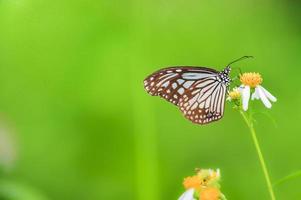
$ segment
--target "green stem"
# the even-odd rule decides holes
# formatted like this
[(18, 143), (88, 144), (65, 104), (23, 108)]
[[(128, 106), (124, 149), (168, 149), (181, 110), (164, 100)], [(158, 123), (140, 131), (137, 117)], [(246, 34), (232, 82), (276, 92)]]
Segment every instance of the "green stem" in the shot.
[(263, 155), (261, 151), (260, 147), (256, 134), (253, 123), (247, 115), (241, 110), (240, 112), (243, 118), (250, 130), (254, 144), (256, 149), (261, 166), (264, 174), (267, 185), (271, 199), (274, 200), (276, 200), (273, 189), (272, 185), (267, 168), (265, 162)]

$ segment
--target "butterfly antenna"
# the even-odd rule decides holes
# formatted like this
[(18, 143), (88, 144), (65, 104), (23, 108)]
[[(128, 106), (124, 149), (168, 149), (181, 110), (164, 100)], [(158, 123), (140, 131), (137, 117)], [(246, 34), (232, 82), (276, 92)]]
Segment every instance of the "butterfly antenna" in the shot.
[(250, 58), (255, 58), (252, 56), (244, 56), (231, 62), (226, 66), (229, 66), (234, 63), (242, 60)]

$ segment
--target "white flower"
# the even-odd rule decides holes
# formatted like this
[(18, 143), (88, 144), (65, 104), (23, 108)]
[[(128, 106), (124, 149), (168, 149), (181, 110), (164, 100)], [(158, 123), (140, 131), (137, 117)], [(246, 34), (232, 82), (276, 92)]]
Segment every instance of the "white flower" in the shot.
[(275, 102), (278, 100), (269, 92), (264, 88), (262, 86), (258, 85), (255, 89), (255, 91), (252, 95), (252, 100), (257, 99), (261, 99), (261, 100), (263, 103), (267, 108), (271, 108), (272, 107), (272, 103), (271, 105), (270, 101)]
[(242, 85), (239, 88), (239, 90), (241, 94), (242, 100), (243, 110), (246, 111), (247, 111), (250, 97), (250, 86), (246, 86)]
[(273, 95), (260, 85), (262, 83), (262, 79), (260, 74), (256, 73), (245, 73), (241, 75), (240, 80), (242, 84), (239, 89), (240, 93), (241, 93), (243, 110), (247, 112), (250, 96), (250, 94), (251, 88), (255, 88), (255, 92), (253, 93), (251, 98), (252, 100), (256, 99), (260, 99), (267, 108), (271, 108), (272, 106), (271, 102), (269, 101), (276, 102), (277, 100)]
[(197, 200), (194, 198), (194, 194), (195, 190), (192, 188), (188, 190), (187, 190), (180, 196), (178, 200)]

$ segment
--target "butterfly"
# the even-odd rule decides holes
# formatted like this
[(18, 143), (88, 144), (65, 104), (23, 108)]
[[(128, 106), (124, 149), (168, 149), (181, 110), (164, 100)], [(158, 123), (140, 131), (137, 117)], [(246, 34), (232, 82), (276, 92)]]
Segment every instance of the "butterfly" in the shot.
[(231, 80), (230, 76), (231, 69), (230, 65), (233, 63), (243, 59), (253, 57), (251, 56), (244, 56), (230, 63), (221, 71), (206, 67), (186, 66), (179, 66), (164, 68), (157, 71), (148, 76), (144, 81), (144, 88), (151, 96), (159, 96), (165, 99), (175, 105), (178, 106), (186, 118), (194, 123), (204, 125), (216, 121), (222, 118), (224, 114), (225, 100)]

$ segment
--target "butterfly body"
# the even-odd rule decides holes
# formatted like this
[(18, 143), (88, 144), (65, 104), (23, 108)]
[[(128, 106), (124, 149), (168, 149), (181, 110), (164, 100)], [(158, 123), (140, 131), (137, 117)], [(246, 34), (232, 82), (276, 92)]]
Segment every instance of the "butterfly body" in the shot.
[(199, 124), (207, 124), (211, 122), (219, 120), (223, 117), (225, 100), (227, 89), (231, 81), (229, 74), (231, 70), (230, 65), (220, 72), (211, 68), (205, 67), (183, 66), (179, 66), (177, 67), (170, 67), (162, 69), (148, 76), (144, 81), (144, 87), (149, 94), (153, 96), (159, 96), (178, 106), (186, 118), (193, 122)]

